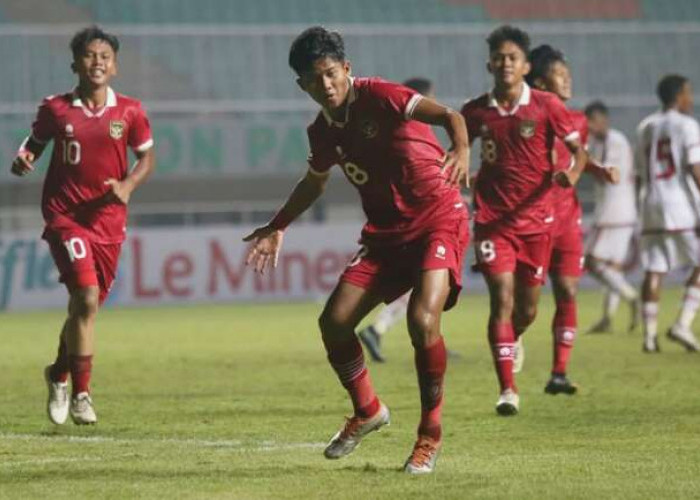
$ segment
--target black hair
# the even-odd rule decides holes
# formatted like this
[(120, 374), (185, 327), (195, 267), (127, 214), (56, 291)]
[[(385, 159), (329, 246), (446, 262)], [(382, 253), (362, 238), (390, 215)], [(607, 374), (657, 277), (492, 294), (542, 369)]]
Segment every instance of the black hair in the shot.
[(527, 83), (533, 87), (537, 79), (546, 79), (547, 75), (552, 67), (556, 62), (560, 62), (566, 64), (566, 60), (562, 52), (547, 44), (543, 44), (531, 50), (529, 58), (531, 66), (530, 72), (526, 77)]
[(487, 41), (490, 54), (498, 50), (504, 42), (511, 42), (517, 45), (525, 54), (527, 59), (530, 49), (530, 37), (526, 32), (516, 27), (509, 25), (502, 25), (496, 29), (488, 36)]
[(331, 31), (321, 26), (314, 26), (303, 31), (293, 42), (290, 48), (289, 57), (289, 66), (299, 75), (300, 75), (312, 69), (314, 63), (318, 60), (326, 57), (341, 62), (345, 61), (345, 49), (344, 42), (340, 34), (336, 31)]
[(609, 112), (608, 107), (600, 100), (595, 100), (590, 103), (585, 107), (584, 112), (587, 117), (590, 118), (596, 113), (600, 113), (608, 117)]
[(670, 74), (663, 77), (659, 82), (657, 86), (657, 95), (665, 108), (674, 105), (678, 96), (682, 90), (684, 86), (688, 81), (686, 77), (676, 74)]
[(425, 95), (429, 93), (432, 89), (433, 85), (432, 81), (426, 78), (417, 77), (415, 78), (411, 78), (403, 82), (403, 85), (414, 90), (420, 94)]
[(92, 25), (77, 32), (71, 40), (70, 47), (74, 59), (78, 59), (85, 51), (88, 44), (95, 40), (101, 40), (109, 44), (112, 48), (115, 54), (117, 54), (119, 50), (119, 42), (116, 36), (106, 32), (96, 25)]

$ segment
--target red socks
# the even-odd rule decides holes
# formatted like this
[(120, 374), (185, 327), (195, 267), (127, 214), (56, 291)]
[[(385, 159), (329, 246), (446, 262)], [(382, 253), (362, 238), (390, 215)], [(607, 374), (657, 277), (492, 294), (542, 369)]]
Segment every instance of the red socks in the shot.
[(70, 355), (69, 358), (70, 372), (72, 380), (72, 393), (74, 396), (82, 392), (89, 392), (89, 384), (91, 376), (92, 364), (92, 355), (81, 356), (77, 355)]
[(490, 320), (488, 328), (489, 341), (491, 348), (501, 392), (507, 389), (517, 390), (514, 383), (513, 372), (514, 349), (515, 337), (512, 322), (501, 322), (494, 320)]
[(422, 410), (421, 419), (417, 434), (427, 436), (437, 441), (441, 440), (441, 415), (443, 403), (443, 382), (446, 369), (447, 356), (443, 336), (438, 341), (429, 346), (415, 348), (415, 364), (418, 376)]
[(70, 372), (69, 357), (67, 347), (65, 340), (61, 337), (56, 359), (49, 371), (49, 377), (51, 381), (56, 382), (66, 383)]
[(341, 382), (349, 394), (353, 404), (355, 415), (364, 418), (368, 418), (376, 414), (380, 408), (380, 403), (373, 389), (370, 377), (364, 361), (363, 349), (355, 335), (349, 340), (337, 342), (324, 341), (329, 361)]
[(555, 315), (553, 319), (552, 329), (554, 337), (554, 352), (552, 374), (565, 375), (573, 344), (576, 336), (577, 324), (577, 309), (575, 300), (571, 301), (557, 301)]

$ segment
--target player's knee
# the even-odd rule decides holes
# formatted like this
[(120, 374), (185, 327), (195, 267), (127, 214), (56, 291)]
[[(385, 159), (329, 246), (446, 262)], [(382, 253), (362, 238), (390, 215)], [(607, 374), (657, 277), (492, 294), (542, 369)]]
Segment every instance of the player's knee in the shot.
[(94, 317), (97, 313), (99, 308), (99, 291), (95, 288), (89, 287), (91, 288), (80, 289), (72, 293), (70, 303), (69, 314), (75, 317), (86, 318)]
[(319, 317), (318, 324), (321, 331), (324, 336), (331, 336), (349, 329), (352, 329), (352, 325), (348, 325), (348, 320), (339, 311), (326, 308)]
[(514, 312), (517, 324), (522, 327), (529, 326), (535, 319), (537, 315), (537, 304), (528, 303), (519, 305)]
[(502, 320), (507, 320), (513, 315), (514, 299), (512, 292), (508, 290), (499, 290), (492, 298), (491, 308), (494, 316)]
[(428, 344), (434, 336), (439, 334), (439, 324), (440, 314), (427, 308), (417, 306), (408, 311), (408, 327), (413, 345), (419, 347)]

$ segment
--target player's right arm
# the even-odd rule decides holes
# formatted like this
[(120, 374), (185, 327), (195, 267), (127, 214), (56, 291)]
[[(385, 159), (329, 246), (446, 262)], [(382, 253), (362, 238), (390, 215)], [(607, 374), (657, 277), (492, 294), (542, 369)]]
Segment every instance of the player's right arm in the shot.
[(11, 173), (18, 176), (23, 176), (34, 170), (33, 163), (40, 157), (49, 141), (53, 138), (54, 124), (53, 114), (49, 106), (50, 98), (46, 98), (40, 106), (35, 120), (32, 125), (32, 133), (22, 143), (19, 148), (16, 156), (12, 163), (11, 169)]
[(256, 229), (243, 240), (247, 242), (251, 242), (246, 259), (246, 265), (254, 264), (256, 272), (263, 273), (265, 269), (269, 265), (276, 267), (285, 229), (290, 224), (311, 206), (322, 195), (330, 176), (330, 170), (340, 159), (329, 138), (325, 136), (324, 129), (317, 123), (309, 127), (308, 134), (311, 152), (308, 160), (309, 168), (305, 176), (299, 181), (286, 201), (269, 223)]

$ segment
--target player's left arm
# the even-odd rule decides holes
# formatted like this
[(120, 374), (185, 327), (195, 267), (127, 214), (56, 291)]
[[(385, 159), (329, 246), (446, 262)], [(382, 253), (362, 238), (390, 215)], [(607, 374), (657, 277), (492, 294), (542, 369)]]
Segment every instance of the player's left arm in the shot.
[(115, 202), (127, 205), (132, 192), (144, 182), (151, 174), (155, 168), (155, 162), (154, 143), (149, 120), (143, 108), (139, 104), (131, 109), (132, 111), (127, 139), (127, 144), (134, 152), (137, 159), (131, 170), (124, 179), (109, 178), (103, 183), (111, 188), (107, 195)]
[(410, 116), (415, 120), (432, 125), (440, 126), (445, 129), (451, 142), (451, 146), (443, 161), (443, 169), (450, 173), (449, 182), (456, 185), (462, 183), (469, 188), (469, 160), (470, 154), (469, 137), (464, 117), (458, 112), (432, 99), (424, 97), (417, 102)]
[(155, 154), (152, 147), (144, 151), (135, 151), (137, 159), (132, 169), (125, 179), (121, 180), (110, 178), (103, 182), (111, 188), (110, 193), (114, 200), (125, 205), (128, 204), (132, 192), (146, 180), (151, 174), (155, 168)]

